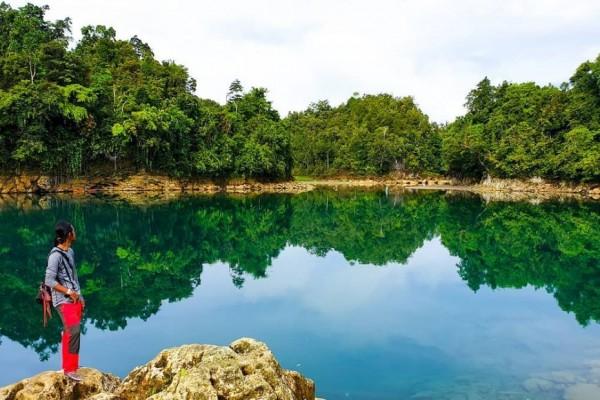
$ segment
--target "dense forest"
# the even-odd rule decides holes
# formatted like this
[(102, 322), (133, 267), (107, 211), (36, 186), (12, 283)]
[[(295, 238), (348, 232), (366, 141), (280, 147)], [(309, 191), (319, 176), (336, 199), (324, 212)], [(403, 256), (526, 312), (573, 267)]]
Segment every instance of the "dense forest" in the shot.
[(509, 178), (538, 177), (578, 181), (600, 181), (600, 55), (595, 62), (584, 62), (569, 81), (558, 88), (551, 85), (541, 87), (533, 83), (511, 84), (506, 82), (494, 87), (486, 77), (467, 97), (467, 114), (447, 126), (442, 132), (442, 154), (444, 169), (450, 175), (478, 177), (489, 176)]
[(127, 41), (117, 39), (115, 29), (103, 26), (87, 26), (83, 28), (81, 40), (71, 48), (69, 40), (71, 21), (67, 19), (50, 22), (45, 19), (46, 8), (29, 4), (17, 10), (2, 2), (0, 9), (0, 169), (12, 171), (31, 169), (69, 176), (87, 174), (95, 168), (110, 166), (114, 169), (158, 171), (176, 176), (202, 175), (215, 177), (232, 175), (247, 177), (283, 178), (290, 177), (291, 167), (289, 137), (283, 130), (279, 116), (267, 98), (265, 89), (257, 88), (245, 91), (239, 82), (232, 82), (225, 105), (195, 97), (196, 81), (190, 77), (186, 68), (171, 61), (158, 62), (150, 47), (136, 36)]
[(291, 136), (292, 149), (296, 170), (302, 173), (315, 174), (336, 174), (341, 173), (371, 175), (381, 175), (395, 171), (413, 173), (438, 173), (442, 171), (439, 156), (441, 144), (440, 131), (416, 105), (411, 97), (395, 98), (389, 94), (375, 95), (355, 96), (339, 107), (332, 108), (326, 100), (312, 105), (304, 112), (290, 114), (284, 122)]
[(518, 178), (540, 177), (557, 180), (600, 182), (600, 58), (580, 65), (570, 80), (559, 87), (503, 82), (495, 87), (486, 77), (467, 96), (465, 115), (446, 125), (433, 124), (411, 97), (396, 97), (386, 94), (354, 96), (338, 107), (321, 100), (282, 119), (269, 101), (266, 88), (245, 89), (236, 79), (224, 93), (225, 105), (195, 96), (197, 84), (185, 67), (171, 61), (157, 61), (149, 45), (136, 36), (128, 40), (118, 39), (114, 29), (106, 26), (85, 26), (76, 44), (71, 39), (71, 19), (48, 21), (44, 15), (49, 8), (29, 4), (16, 9), (4, 2), (0, 4), (0, 170), (9, 173), (37, 171), (63, 176), (79, 176), (94, 173), (128, 173), (141, 170), (181, 177), (288, 179), (294, 174), (333, 175), (438, 174), (475, 179), (487, 177)]

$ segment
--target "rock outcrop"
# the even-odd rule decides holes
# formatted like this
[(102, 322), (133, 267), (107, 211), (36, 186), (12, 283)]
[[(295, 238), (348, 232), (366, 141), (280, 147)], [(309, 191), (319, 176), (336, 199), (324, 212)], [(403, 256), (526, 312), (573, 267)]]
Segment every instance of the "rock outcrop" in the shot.
[(553, 182), (547, 181), (541, 178), (532, 178), (527, 180), (509, 179), (501, 179), (489, 177), (473, 187), (474, 191), (483, 193), (494, 192), (507, 192), (536, 194), (571, 195), (581, 195), (596, 199), (600, 199), (600, 186), (597, 184), (591, 184), (563, 182)]
[(5, 400), (32, 400), (36, 399), (45, 400), (61, 400), (92, 399), (99, 400), (105, 397), (97, 397), (115, 391), (120, 383), (120, 379), (112, 375), (103, 373), (94, 369), (82, 368), (78, 371), (84, 380), (76, 385), (61, 372), (45, 372), (4, 388), (0, 388), (0, 399)]
[(188, 345), (163, 351), (147, 364), (136, 368), (122, 381), (112, 375), (84, 367), (80, 371), (85, 380), (79, 384), (68, 380), (61, 372), (46, 372), (4, 388), (0, 389), (0, 400), (73, 400), (77, 399), (88, 400), (174, 400), (178, 399), (211, 400), (315, 400), (315, 390), (314, 383), (297, 372), (283, 369), (265, 344), (249, 338), (242, 338), (225, 347), (210, 345)]
[(312, 185), (290, 181), (284, 182), (261, 182), (241, 180), (235, 180), (219, 183), (207, 180), (178, 179), (160, 175), (152, 175), (140, 173), (124, 176), (94, 176), (82, 178), (65, 179), (41, 175), (27, 174), (16, 176), (0, 176), (0, 194), (60, 193), (78, 193), (78, 194), (103, 192), (107, 193), (122, 192), (193, 192), (208, 193), (223, 192), (238, 193), (259, 192), (282, 193), (297, 193), (312, 190)]

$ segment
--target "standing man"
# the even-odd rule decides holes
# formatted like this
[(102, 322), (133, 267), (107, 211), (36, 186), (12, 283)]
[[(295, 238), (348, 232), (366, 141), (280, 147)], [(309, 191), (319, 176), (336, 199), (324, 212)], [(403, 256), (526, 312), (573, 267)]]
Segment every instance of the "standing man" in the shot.
[(76, 239), (76, 234), (73, 225), (65, 221), (61, 221), (56, 224), (54, 246), (49, 255), (45, 279), (45, 284), (51, 288), (53, 305), (60, 316), (63, 324), (62, 343), (62, 365), (64, 373), (67, 377), (75, 381), (81, 381), (81, 377), (77, 373), (79, 366), (80, 332), (80, 324), (85, 303), (83, 299), (76, 269), (74, 253), (72, 246)]

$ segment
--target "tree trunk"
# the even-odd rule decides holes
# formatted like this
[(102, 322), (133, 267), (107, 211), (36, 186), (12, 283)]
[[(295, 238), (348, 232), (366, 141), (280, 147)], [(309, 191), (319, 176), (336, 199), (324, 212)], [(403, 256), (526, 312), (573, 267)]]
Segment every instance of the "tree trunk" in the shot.
[(36, 69), (31, 58), (29, 58), (29, 68), (31, 83), (32, 85), (34, 82), (34, 81), (36, 74)]

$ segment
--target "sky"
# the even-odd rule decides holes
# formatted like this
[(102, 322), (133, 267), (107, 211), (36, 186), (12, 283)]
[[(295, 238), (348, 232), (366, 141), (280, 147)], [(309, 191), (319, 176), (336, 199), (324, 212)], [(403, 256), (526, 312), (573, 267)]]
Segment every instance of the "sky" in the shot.
[[(137, 35), (151, 46), (157, 58), (173, 60), (188, 67), (190, 73), (198, 82), (197, 95), (223, 102), (230, 82), (238, 78), (246, 88), (267, 87), (275, 108), (284, 116), (290, 111), (304, 110), (312, 102), (327, 99), (334, 105), (339, 105), (355, 93), (390, 93), (396, 96), (413, 96), (417, 104), (436, 122), (450, 121), (463, 113), (466, 94), (486, 75), (496, 84), (506, 80), (514, 82), (533, 81), (542, 85), (550, 83), (557, 85), (568, 80), (581, 62), (596, 58), (600, 53), (600, 0), (277, 0), (167, 1), (145, 0), (32, 0), (36, 5), (49, 4), (49, 19), (72, 17), (73, 35), (77, 40), (81, 26), (100, 24), (114, 26), (120, 39), (126, 39)], [(7, 0), (13, 6), (24, 5), (27, 1)]]

